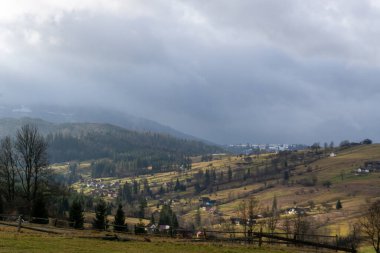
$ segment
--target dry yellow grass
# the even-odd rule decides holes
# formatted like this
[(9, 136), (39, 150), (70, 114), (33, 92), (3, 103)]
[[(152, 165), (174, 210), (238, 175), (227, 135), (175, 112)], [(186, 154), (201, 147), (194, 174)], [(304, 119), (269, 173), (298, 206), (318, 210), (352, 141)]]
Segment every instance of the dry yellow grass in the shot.
[[(246, 199), (253, 197), (259, 200), (262, 210), (271, 206), (273, 197), (277, 195), (278, 206), (284, 209), (295, 205), (307, 207), (310, 200), (314, 201), (316, 207), (311, 214), (322, 219), (329, 219), (328, 228), (334, 233), (338, 232), (343, 234), (347, 232), (349, 226), (363, 211), (367, 202), (380, 197), (380, 173), (358, 176), (352, 171), (363, 165), (365, 161), (380, 160), (380, 144), (375, 144), (356, 147), (337, 152), (337, 156), (324, 158), (310, 164), (313, 172), (306, 172), (306, 166), (298, 166), (292, 174), (291, 180), (295, 181), (315, 175), (318, 179), (317, 185), (312, 187), (304, 187), (297, 184), (286, 186), (273, 181), (269, 181), (266, 183), (275, 185), (275, 187), (244, 197)], [(215, 169), (217, 173), (225, 172), (225, 177), (229, 166), (234, 170), (240, 169), (238, 163), (243, 162), (241, 157), (232, 156), (209, 162), (201, 162), (193, 163), (191, 170), (185, 173), (167, 172), (137, 177), (136, 180), (148, 179), (153, 190), (164, 184), (177, 179), (184, 180), (201, 170)], [(232, 216), (237, 216), (237, 208), (243, 198), (238, 197), (245, 193), (262, 187), (264, 183), (256, 183), (244, 186), (240, 186), (230, 189), (217, 191), (211, 194), (202, 194), (216, 200), (236, 199), (218, 207), (225, 218)], [(260, 155), (259, 159), (255, 158), (250, 166), (253, 171), (266, 163), (270, 164), (270, 160), (273, 155)], [(333, 211), (326, 213), (322, 207), (322, 203), (328, 203), (334, 208), (338, 198), (343, 202), (343, 209), (339, 211)], [(188, 192), (175, 194), (180, 196), (189, 195), (180, 203), (196, 204), (198, 196), (191, 200), (190, 192), (194, 190), (190, 188)], [(121, 181), (122, 183), (133, 180), (133, 178), (108, 178), (103, 181), (110, 182)], [(332, 185), (329, 190), (321, 184), (327, 180), (331, 181)], [(195, 211), (193, 210), (181, 217), (194, 217)], [(82, 163), (81, 167), (84, 171), (90, 163)], [(56, 170), (64, 170), (65, 165), (57, 165)], [(155, 201), (149, 203), (150, 208), (154, 210)], [(81, 185), (77, 183), (74, 187), (79, 190)], [(88, 192), (88, 189), (84, 188), (84, 193)]]

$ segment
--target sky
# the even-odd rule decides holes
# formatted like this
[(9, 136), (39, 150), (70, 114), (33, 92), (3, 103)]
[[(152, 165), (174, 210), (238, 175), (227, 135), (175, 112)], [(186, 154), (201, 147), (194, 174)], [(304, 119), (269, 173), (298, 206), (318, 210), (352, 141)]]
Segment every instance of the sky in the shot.
[(16, 0), (10, 1), (0, 0), (0, 109), (8, 105), (27, 114), (34, 105), (85, 107), (98, 107), (120, 111), (159, 122), (186, 133), (221, 144), (236, 143), (306, 143), (348, 140), (359, 141), (365, 138), (380, 142), (380, 56), (380, 2), (375, 0), (207, 0)]

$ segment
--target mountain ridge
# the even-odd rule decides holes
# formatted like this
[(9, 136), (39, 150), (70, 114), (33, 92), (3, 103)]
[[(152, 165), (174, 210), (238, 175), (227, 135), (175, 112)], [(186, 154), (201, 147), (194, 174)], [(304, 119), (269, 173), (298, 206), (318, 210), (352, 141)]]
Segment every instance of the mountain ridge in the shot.
[(34, 119), (35, 118), (44, 120), (48, 122), (57, 124), (64, 123), (106, 123), (121, 127), (129, 130), (143, 132), (154, 132), (168, 134), (174, 137), (191, 140), (198, 140), (213, 145), (218, 145), (212, 142), (177, 130), (171, 127), (149, 119), (135, 116), (125, 112), (101, 108), (75, 107), (51, 106), (41, 106), (43, 105), (35, 106), (6, 106), (2, 105), (0, 108), (0, 118), (11, 118), (15, 119), (30, 118)]
[(56, 163), (70, 161), (75, 161), (96, 160), (105, 158), (117, 161), (127, 161), (135, 163), (140, 165), (134, 165), (133, 169), (144, 167), (155, 164), (157, 168), (163, 169), (173, 163), (180, 164), (190, 156), (195, 156), (219, 152), (223, 149), (221, 147), (209, 145), (203, 142), (196, 140), (181, 139), (164, 133), (146, 132), (140, 132), (127, 129), (107, 123), (52, 123), (41, 119), (27, 118), (25, 117), (20, 119), (8, 118), (0, 119), (0, 137), (11, 136), (15, 136), (16, 131), (26, 124), (30, 124), (35, 126), (39, 129), (40, 133), (46, 137), (49, 145), (48, 151), (51, 162)]

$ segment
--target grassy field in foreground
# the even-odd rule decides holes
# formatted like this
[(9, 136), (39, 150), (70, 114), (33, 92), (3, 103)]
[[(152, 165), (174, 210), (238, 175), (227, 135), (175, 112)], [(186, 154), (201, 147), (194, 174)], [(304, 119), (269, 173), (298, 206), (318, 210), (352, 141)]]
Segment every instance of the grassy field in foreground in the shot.
[(120, 252), (137, 253), (152, 253), (156, 252), (175, 253), (200, 253), (204, 252), (211, 253), (250, 253), (262, 253), (266, 252), (270, 253), (305, 252), (305, 248), (298, 250), (293, 248), (279, 247), (267, 248), (269, 247), (257, 248), (253, 247), (229, 245), (225, 246), (209, 244), (177, 242), (175, 241), (166, 241), (138, 242), (134, 241), (124, 242), (116, 242), (93, 239), (82, 239), (65, 237), (27, 234), (12, 234), (0, 232), (0, 252), (15, 253), (21, 252), (38, 253), (42, 252), (47, 253), (51, 252), (58, 253), (101, 253), (105, 252), (112, 253)]

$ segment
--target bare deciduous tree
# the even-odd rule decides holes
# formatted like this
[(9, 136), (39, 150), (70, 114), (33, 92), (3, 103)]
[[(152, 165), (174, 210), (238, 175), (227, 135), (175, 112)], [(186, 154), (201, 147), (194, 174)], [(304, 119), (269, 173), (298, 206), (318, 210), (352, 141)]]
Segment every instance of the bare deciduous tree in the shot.
[(250, 232), (253, 232), (254, 227), (256, 224), (256, 219), (258, 215), (259, 211), (259, 201), (253, 197), (249, 199), (248, 214), (248, 219), (249, 217), (248, 223)]
[(370, 241), (376, 252), (376, 253), (380, 253), (380, 200), (378, 200), (370, 205), (366, 214), (362, 219), (361, 222), (362, 230), (368, 237)]
[(243, 227), (244, 237), (251, 237), (253, 232), (254, 227), (256, 224), (257, 213), (259, 209), (259, 202), (254, 198), (250, 198), (247, 206), (246, 200), (243, 200), (239, 205), (237, 210), (239, 214)]
[(277, 204), (277, 198), (278, 197), (274, 196), (272, 205), (272, 209), (269, 217), (267, 218), (266, 223), (268, 231), (268, 232), (273, 233), (274, 233), (277, 227), (278, 222), (279, 218), (279, 216)]
[(287, 239), (292, 232), (292, 218), (289, 216), (287, 216), (283, 219), (282, 228), (285, 232), (286, 234)]
[(17, 131), (15, 147), (18, 157), (17, 172), (20, 178), (21, 185), (24, 193), (24, 196), (29, 203), (34, 199), (35, 199), (41, 182), (48, 167), (47, 150), (47, 144), (43, 136), (39, 134), (38, 130), (35, 126), (29, 125), (24, 125), (21, 129)]
[(14, 154), (13, 146), (11, 140), (8, 136), (1, 140), (0, 147), (0, 168), (1, 182), (4, 187), (3, 191), (6, 199), (9, 202), (13, 201), (15, 196), (15, 188), (16, 166), (16, 158)]
[(242, 222), (243, 222), (244, 236), (245, 238), (247, 235), (247, 206), (245, 200), (244, 200), (239, 204), (238, 208), (238, 212)]

